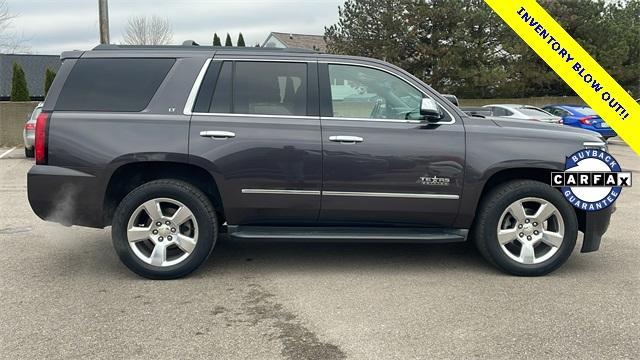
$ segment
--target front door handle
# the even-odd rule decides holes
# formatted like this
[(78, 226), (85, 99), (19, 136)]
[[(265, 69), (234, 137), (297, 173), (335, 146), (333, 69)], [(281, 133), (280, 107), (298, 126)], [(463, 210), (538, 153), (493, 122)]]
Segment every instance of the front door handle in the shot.
[(351, 144), (360, 143), (364, 141), (365, 140), (361, 137), (355, 136), (350, 136), (339, 135), (335, 136), (331, 136), (330, 135), (329, 140), (333, 142), (337, 142), (345, 144)]
[(234, 138), (235, 137), (235, 133), (227, 131), (201, 131), (200, 134), (201, 137), (207, 137), (211, 138), (215, 140), (221, 140), (225, 139)]

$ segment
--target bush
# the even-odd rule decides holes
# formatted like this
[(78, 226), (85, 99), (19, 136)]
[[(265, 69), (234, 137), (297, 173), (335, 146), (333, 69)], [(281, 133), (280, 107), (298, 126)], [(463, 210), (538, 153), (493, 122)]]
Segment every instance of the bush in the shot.
[(30, 100), (25, 74), (22, 68), (19, 64), (15, 63), (13, 65), (13, 75), (12, 82), (11, 101), (28, 101)]
[(52, 83), (53, 82), (56, 75), (56, 72), (47, 67), (45, 72), (45, 76), (44, 89), (45, 96), (47, 95)]

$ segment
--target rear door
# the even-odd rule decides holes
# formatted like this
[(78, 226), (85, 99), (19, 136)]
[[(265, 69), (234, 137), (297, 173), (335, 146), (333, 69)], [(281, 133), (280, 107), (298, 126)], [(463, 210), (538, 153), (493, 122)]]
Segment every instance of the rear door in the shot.
[(318, 104), (317, 75), (317, 63), (315, 59), (281, 59), (223, 57), (213, 59), (205, 72), (201, 74), (201, 86), (193, 102), (190, 135), (190, 161), (208, 169), (213, 173), (222, 198), (227, 222), (232, 225), (250, 224), (315, 223), (319, 214), (321, 185), (321, 135)]
[(420, 120), (419, 110), (421, 99), (429, 95), (406, 77), (383, 65), (327, 62), (319, 64), (322, 115), (323, 167), (324, 174), (322, 203), (320, 220), (325, 223), (378, 225), (391, 224), (442, 227), (450, 226), (456, 217), (462, 188), (465, 151), (464, 128), (461, 121), (447, 109), (443, 100), (440, 105), (447, 115), (440, 123), (427, 123)]

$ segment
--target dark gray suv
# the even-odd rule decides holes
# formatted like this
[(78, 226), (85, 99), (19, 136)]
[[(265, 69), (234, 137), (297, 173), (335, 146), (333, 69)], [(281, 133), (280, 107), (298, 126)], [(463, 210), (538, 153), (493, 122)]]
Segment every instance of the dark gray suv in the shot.
[(574, 209), (549, 182), (551, 171), (563, 170), (566, 156), (584, 147), (606, 147), (595, 133), (555, 125), (468, 116), (414, 76), (390, 64), (373, 59), (323, 54), (300, 50), (182, 46), (152, 47), (100, 46), (91, 51), (63, 53), (63, 62), (36, 123), (36, 164), (28, 173), (28, 197), (34, 212), (43, 219), (65, 224), (100, 228), (112, 225), (113, 244), (122, 262), (139, 275), (160, 279), (176, 278), (190, 273), (206, 260), (223, 230), (232, 238), (413, 242), (456, 242), (473, 239), (484, 257), (503, 271), (518, 275), (543, 275), (559, 267), (574, 250), (579, 229), (585, 233), (582, 252), (596, 251), (609, 223), (611, 208), (593, 214)]

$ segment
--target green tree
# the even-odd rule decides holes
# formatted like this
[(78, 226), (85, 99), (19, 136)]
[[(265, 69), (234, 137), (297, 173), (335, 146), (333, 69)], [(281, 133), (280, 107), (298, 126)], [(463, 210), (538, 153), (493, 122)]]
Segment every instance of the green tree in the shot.
[(238, 39), (237, 42), (237, 46), (240, 47), (244, 47), (246, 46), (245, 43), (242, 33), (239, 33)]
[[(339, 7), (339, 18), (337, 23), (324, 29), (329, 52), (378, 58), (398, 65), (430, 84), (438, 91), (452, 93), (464, 98), (499, 97), (522, 97), (552, 95), (574, 95), (573, 91), (481, 0), (346, 0), (343, 7)], [(541, 5), (626, 89), (636, 96), (640, 96), (640, 0), (569, 0), (563, 1), (541, 0)]]
[(225, 42), (225, 46), (233, 46), (233, 44), (230, 36), (228, 32), (226, 38)]
[(217, 33), (214, 33), (213, 42), (213, 46), (220, 46), (222, 45), (221, 42), (220, 38), (218, 37)]
[(25, 74), (22, 68), (19, 64), (15, 63), (13, 65), (12, 90), (10, 100), (13, 101), (29, 101), (30, 99), (26, 81)]
[(415, 45), (415, 39), (412, 35), (411, 25), (408, 18), (405, 14), (409, 14), (414, 5), (415, 1), (409, 0), (347, 0), (342, 7), (338, 7), (339, 17), (338, 23), (325, 28), (325, 34), (328, 45), (328, 51), (332, 53), (373, 57), (385, 60), (398, 65), (403, 65), (412, 52)]
[(506, 76), (501, 66), (493, 66), (500, 57), (498, 38), (505, 28), (502, 21), (480, 0), (434, 0), (424, 1), (402, 0), (347, 0), (343, 8), (339, 8), (339, 22), (325, 29), (329, 52), (378, 58), (395, 64), (407, 70), (431, 85), (438, 91), (467, 96), (477, 93), (489, 96), (498, 88), (499, 81)]
[(44, 84), (45, 96), (47, 95), (50, 88), (55, 78), (56, 74), (56, 72), (47, 67), (45, 71), (45, 79)]

